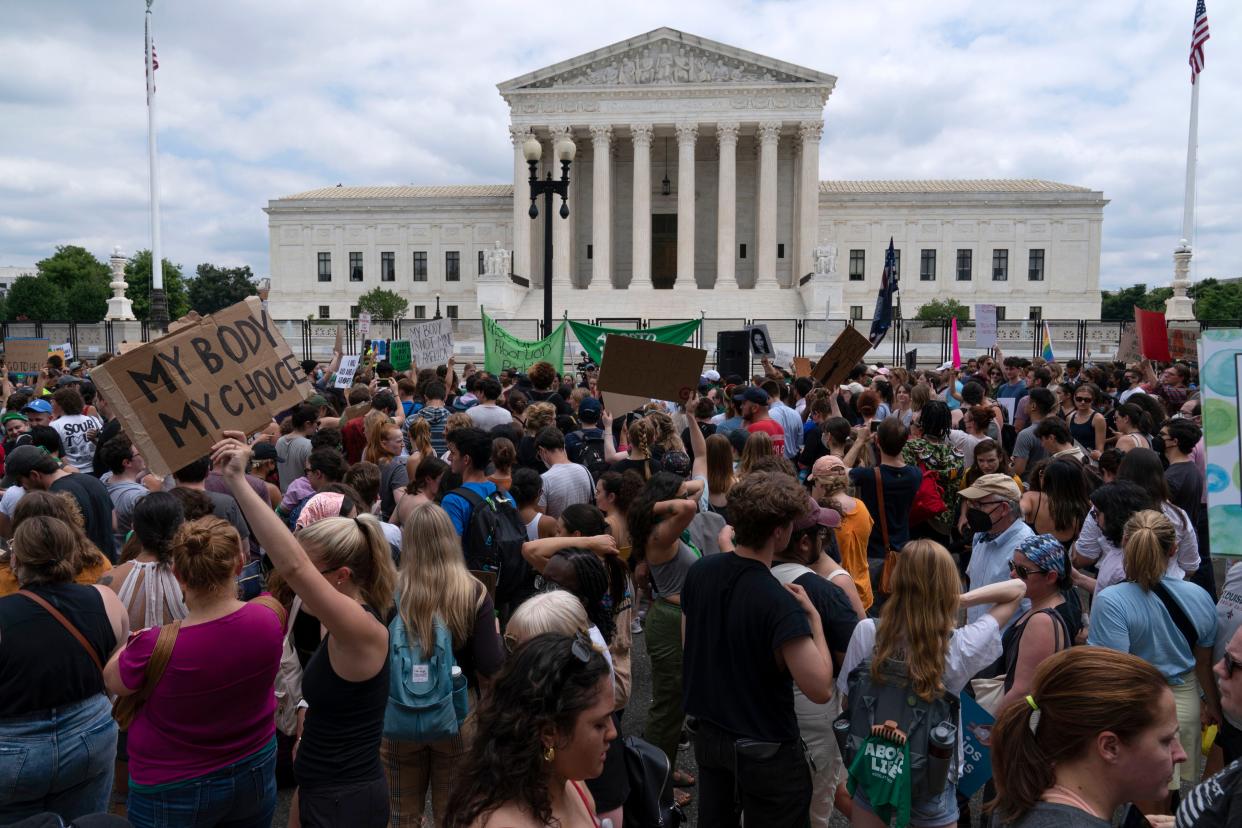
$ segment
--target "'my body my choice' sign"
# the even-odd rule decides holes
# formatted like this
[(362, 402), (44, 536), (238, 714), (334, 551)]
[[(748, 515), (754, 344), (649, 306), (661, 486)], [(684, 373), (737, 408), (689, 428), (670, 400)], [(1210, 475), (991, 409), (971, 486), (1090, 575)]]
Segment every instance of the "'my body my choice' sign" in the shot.
[(168, 474), (205, 455), (226, 429), (253, 432), (266, 426), (273, 415), (306, 399), (313, 392), (295, 357), (256, 297), (251, 297), (223, 311), (177, 328), (173, 333), (120, 356), (92, 370), (91, 377), (156, 474)]

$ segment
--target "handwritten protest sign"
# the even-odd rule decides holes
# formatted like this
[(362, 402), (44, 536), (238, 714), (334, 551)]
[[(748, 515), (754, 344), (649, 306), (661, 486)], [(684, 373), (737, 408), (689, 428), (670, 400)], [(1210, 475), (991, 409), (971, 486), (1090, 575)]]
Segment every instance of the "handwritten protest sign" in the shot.
[(1138, 362), (1141, 358), (1137, 332), (1134, 326), (1126, 324), (1121, 330), (1118, 348), (1115, 357), (1118, 361), (1129, 362)]
[(410, 369), (411, 365), (411, 343), (407, 340), (391, 340), (390, 347), (389, 360), (395, 371), (405, 371)]
[(363, 311), (358, 315), (358, 334), (361, 339), (369, 339), (371, 320), (371, 313)]
[(1170, 325), (1168, 330), (1169, 346), (1170, 354), (1173, 360), (1198, 360), (1198, 349), (1199, 331), (1197, 325), (1193, 328), (1181, 327), (1174, 327)]
[(604, 405), (609, 411), (618, 413), (631, 410), (653, 399), (685, 403), (698, 387), (707, 354), (706, 350), (620, 336), (611, 336), (606, 340), (597, 388), (604, 393)]
[(419, 324), (413, 328), (410, 334), (410, 342), (413, 360), (421, 367), (435, 367), (442, 364), (446, 364), (453, 354), (453, 340), (452, 321), (448, 317)]
[(50, 343), (47, 338), (35, 339), (21, 339), (11, 338), (4, 342), (5, 361), (8, 371), (24, 374), (37, 374), (46, 367)]
[(338, 389), (348, 389), (352, 386), (354, 377), (357, 370), (360, 358), (358, 355), (343, 355), (336, 373), (336, 379), (334, 387)]
[(794, 357), (792, 361), (795, 375), (797, 377), (810, 377), (812, 373), (812, 364), (810, 359), (806, 357)]
[(299, 364), (256, 296), (250, 298), (122, 355), (92, 370), (91, 377), (155, 474), (166, 475), (207, 454), (226, 428), (251, 433), (266, 426), (275, 414), (306, 399), (313, 392)]
[(997, 347), (997, 309), (995, 304), (975, 304), (976, 321), (975, 336), (976, 346), (981, 349)]
[(850, 370), (857, 365), (870, 348), (870, 341), (853, 327), (847, 326), (817, 363), (812, 376), (828, 388), (838, 386), (846, 378)]

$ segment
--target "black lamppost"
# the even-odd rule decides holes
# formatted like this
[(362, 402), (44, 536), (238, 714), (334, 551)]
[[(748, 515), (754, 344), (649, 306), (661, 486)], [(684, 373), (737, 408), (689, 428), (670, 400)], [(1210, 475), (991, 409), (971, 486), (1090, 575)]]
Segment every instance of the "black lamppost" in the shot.
[(559, 181), (553, 179), (551, 170), (547, 171), (545, 180), (538, 180), (537, 168), (542, 152), (541, 142), (533, 135), (524, 142), (523, 151), (530, 168), (530, 187), (531, 205), (528, 213), (533, 221), (539, 216), (537, 201), (539, 195), (545, 196), (544, 219), (544, 336), (549, 335), (552, 329), (553, 312), (552, 307), (553, 230), (552, 217), (553, 196), (561, 196), (560, 218), (567, 219), (569, 215), (567, 200), (570, 166), (577, 146), (566, 134), (554, 146), (555, 157), (561, 162), (562, 173)]

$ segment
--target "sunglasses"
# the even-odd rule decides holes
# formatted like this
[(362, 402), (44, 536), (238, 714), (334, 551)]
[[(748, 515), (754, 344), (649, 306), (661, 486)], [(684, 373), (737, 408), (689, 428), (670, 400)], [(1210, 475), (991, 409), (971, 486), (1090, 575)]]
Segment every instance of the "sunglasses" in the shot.
[(1013, 560), (1009, 560), (1008, 566), (1011, 573), (1016, 573), (1021, 581), (1033, 575), (1045, 573), (1048, 570), (1036, 569), (1030, 569), (1017, 565)]
[(1242, 661), (1236, 660), (1231, 654), (1226, 651), (1223, 655), (1222, 660), (1224, 663), (1226, 678), (1232, 678), (1235, 668), (1242, 664)]
[(1081, 403), (1087, 403), (1089, 404), (1094, 402), (1093, 398), (1087, 397), (1075, 397), (1074, 400)]

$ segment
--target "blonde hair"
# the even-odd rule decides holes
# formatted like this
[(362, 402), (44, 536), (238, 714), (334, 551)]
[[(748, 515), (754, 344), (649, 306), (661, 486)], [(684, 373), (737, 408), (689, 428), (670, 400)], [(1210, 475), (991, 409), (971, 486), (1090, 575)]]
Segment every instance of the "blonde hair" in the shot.
[[(629, 452), (631, 459), (644, 459), (651, 457), (650, 450), (657, 437), (657, 426), (646, 417), (634, 420), (628, 427), (629, 446)], [(634, 458), (635, 451), (642, 455), (642, 458)]]
[(213, 517), (205, 517), (182, 524), (174, 538), (171, 550), (173, 570), (177, 578), (188, 588), (205, 592), (218, 589), (224, 585), (234, 583), (241, 560), (241, 545), (240, 536), (236, 529), (226, 521)]
[(523, 602), (512, 615), (506, 628), (506, 638), (518, 645), (544, 633), (554, 633), (571, 636), (580, 631), (584, 632), (589, 629), (590, 623), (582, 602), (573, 593), (563, 590), (538, 594)]
[(897, 555), (891, 595), (881, 611), (872, 661), (872, 674), (876, 681), (882, 680), (881, 667), (889, 659), (905, 662), (913, 689), (918, 696), (930, 700), (945, 690), (942, 679), (949, 641), (955, 626), (959, 604), (960, 580), (956, 565), (946, 549), (934, 541), (921, 539), (908, 542)]
[(10, 564), (18, 584), (24, 587), (35, 584), (71, 582), (80, 570), (77, 539), (69, 524), (55, 517), (39, 515), (24, 520), (12, 536)]
[(656, 430), (656, 438), (654, 443), (662, 448), (667, 452), (677, 451), (684, 452), (685, 448), (674, 426), (672, 418), (663, 410), (651, 410), (646, 418), (652, 422)]
[(773, 456), (774, 448), (771, 436), (765, 431), (750, 432), (741, 454), (737, 475), (742, 476), (753, 470), (757, 462), (762, 458)]
[(424, 458), (435, 454), (430, 438), (431, 434), (429, 421), (421, 417), (415, 416), (407, 420), (408, 434), (413, 451), (418, 453)]
[(464, 428), (469, 428), (473, 426), (473, 421), (467, 412), (455, 412), (447, 418), (445, 425), (445, 434), (446, 436), (459, 429)]
[(932, 397), (932, 391), (929, 385), (924, 382), (920, 381), (910, 388), (911, 410), (918, 412)]
[(387, 451), (382, 445), (386, 433), (393, 429), (400, 435), (401, 429), (396, 424), (386, 419), (380, 420), (376, 419), (369, 427), (367, 434), (367, 443), (363, 459), (378, 466), (386, 464), (398, 455)]
[(542, 428), (555, 425), (556, 415), (556, 408), (552, 403), (544, 402), (537, 402), (529, 405), (525, 411), (524, 425), (526, 432), (533, 435), (538, 433)]
[(438, 505), (428, 502), (417, 504), (403, 520), (401, 564), (397, 576), (397, 608), (409, 634), (418, 638), (425, 653), (434, 648), (434, 618), (439, 616), (451, 633), (455, 646), (462, 646), (473, 629), (480, 584), (467, 570), (461, 551), (461, 541), (447, 513)]
[(324, 568), (349, 568), (366, 604), (382, 613), (392, 605), (395, 577), (395, 570), (388, 544), (377, 519), (369, 514), (354, 518), (336, 517), (325, 518), (298, 530), (295, 535), (304, 548), (309, 545), (314, 546)]
[(1127, 579), (1135, 582), (1145, 591), (1150, 591), (1158, 584), (1168, 568), (1169, 559), (1177, 545), (1177, 535), (1172, 523), (1163, 513), (1153, 510), (1145, 510), (1136, 513), (1126, 522), (1123, 533), (1123, 565)]
[(733, 452), (732, 447), (727, 438), (718, 434), (711, 434), (706, 440), (707, 479), (709, 490), (712, 494), (725, 495), (736, 481), (733, 464)]

